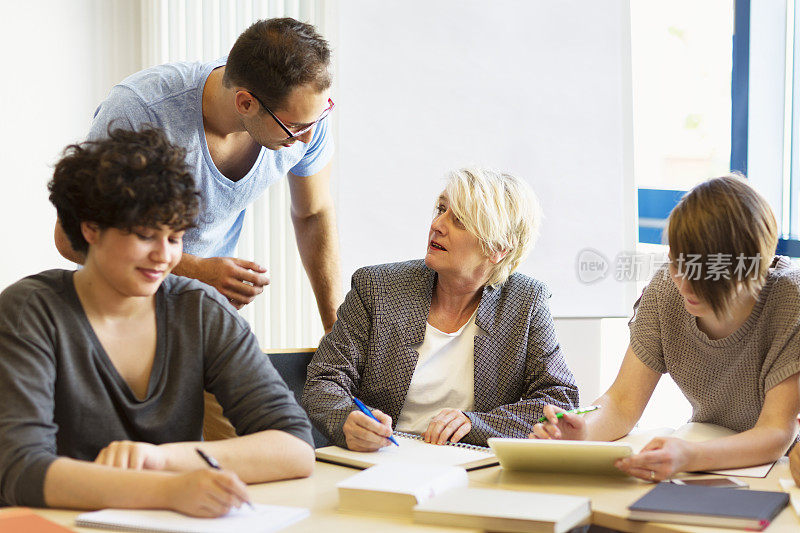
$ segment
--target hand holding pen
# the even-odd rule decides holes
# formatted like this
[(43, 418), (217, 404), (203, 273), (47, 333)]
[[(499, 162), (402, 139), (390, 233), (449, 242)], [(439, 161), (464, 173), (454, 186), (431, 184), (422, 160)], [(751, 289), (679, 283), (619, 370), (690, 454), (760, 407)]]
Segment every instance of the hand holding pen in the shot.
[[(562, 418), (566, 414), (582, 415), (600, 409), (600, 405), (593, 405), (586, 407), (581, 408), (577, 408), (570, 410), (556, 412), (555, 418)], [(545, 422), (548, 418), (547, 416), (543, 416), (537, 420), (537, 423)]]
[[(211, 456), (202, 451), (200, 448), (195, 448), (196, 452), (202, 459), (205, 463), (213, 469), (218, 470), (222, 470), (222, 469), (218, 462)], [(243, 502), (248, 505), (251, 510), (255, 510), (252, 504), (248, 499), (242, 498)]]
[(353, 401), (358, 409), (349, 413), (342, 428), (345, 438), (347, 447), (351, 450), (365, 452), (376, 451), (385, 446), (399, 445), (392, 435), (392, 418), (377, 409), (371, 410), (362, 402), (358, 399), (353, 397)]
[(544, 416), (540, 418), (534, 426), (533, 431), (529, 436), (531, 438), (569, 440), (586, 440), (587, 436), (587, 429), (583, 414), (597, 410), (601, 406), (591, 406), (574, 409), (567, 411), (549, 404), (544, 407)]

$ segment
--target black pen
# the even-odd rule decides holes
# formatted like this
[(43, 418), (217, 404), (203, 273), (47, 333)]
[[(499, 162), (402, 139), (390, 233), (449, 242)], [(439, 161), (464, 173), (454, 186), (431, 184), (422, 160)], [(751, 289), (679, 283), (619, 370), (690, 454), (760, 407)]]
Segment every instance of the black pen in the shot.
[[(198, 448), (195, 448), (199, 456), (212, 468), (216, 470), (222, 470), (219, 464), (212, 456), (208, 455)], [(250, 507), (250, 509), (254, 510), (253, 504), (249, 501), (245, 500), (244, 502)]]

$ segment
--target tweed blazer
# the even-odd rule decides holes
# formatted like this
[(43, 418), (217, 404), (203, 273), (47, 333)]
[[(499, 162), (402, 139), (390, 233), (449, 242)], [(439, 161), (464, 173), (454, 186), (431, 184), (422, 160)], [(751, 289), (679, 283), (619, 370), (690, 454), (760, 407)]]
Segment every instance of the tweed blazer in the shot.
[[(353, 396), (391, 416), (394, 426), (403, 407), (419, 354), (411, 347), (423, 341), (437, 274), (420, 260), (360, 268), (352, 277), (352, 287), (339, 309), (332, 331), (324, 337), (310, 364), (301, 402), (315, 426), (336, 445), (346, 446), (342, 427), (349, 413), (356, 408), (352, 400)], [(474, 339), (474, 410), (466, 413), (473, 428), (461, 441), (485, 446), (489, 437), (527, 437), (547, 402), (570, 410), (578, 404), (578, 390), (572, 374), (564, 361), (547, 302), (550, 293), (542, 282), (515, 272), (500, 287), (484, 287), (475, 320), (481, 330)]]

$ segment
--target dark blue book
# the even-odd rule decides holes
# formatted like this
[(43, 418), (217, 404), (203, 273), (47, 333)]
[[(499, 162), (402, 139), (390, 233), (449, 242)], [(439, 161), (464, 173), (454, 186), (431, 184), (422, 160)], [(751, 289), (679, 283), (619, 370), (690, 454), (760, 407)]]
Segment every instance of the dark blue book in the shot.
[(756, 530), (760, 531), (766, 528), (774, 518), (789, 503), (789, 494), (782, 492), (760, 491), (697, 486), (683, 486), (670, 483), (661, 483), (629, 507), (630, 512), (629, 519), (636, 520), (665, 522)]

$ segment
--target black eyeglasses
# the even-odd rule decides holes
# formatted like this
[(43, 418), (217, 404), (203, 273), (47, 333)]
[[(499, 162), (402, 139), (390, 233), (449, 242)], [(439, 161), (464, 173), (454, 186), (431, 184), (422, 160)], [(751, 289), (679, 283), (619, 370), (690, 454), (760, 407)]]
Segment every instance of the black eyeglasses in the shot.
[(328, 116), (333, 109), (335, 105), (331, 98), (328, 99), (329, 106), (324, 110), (317, 119), (297, 131), (293, 132), (262, 102), (258, 96), (253, 93), (248, 91), (248, 93), (256, 99), (263, 109), (267, 111), (270, 115), (284, 131), (288, 136), (286, 140), (291, 140), (311, 130), (315, 125)]

